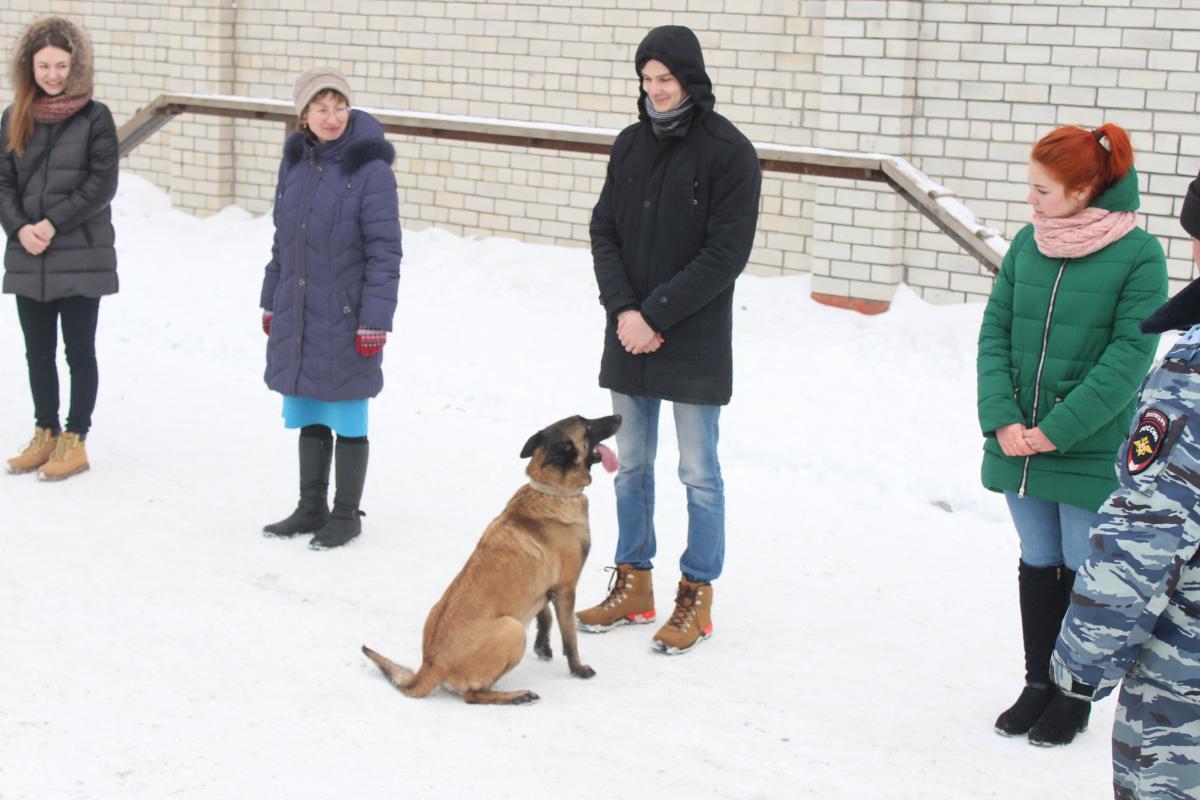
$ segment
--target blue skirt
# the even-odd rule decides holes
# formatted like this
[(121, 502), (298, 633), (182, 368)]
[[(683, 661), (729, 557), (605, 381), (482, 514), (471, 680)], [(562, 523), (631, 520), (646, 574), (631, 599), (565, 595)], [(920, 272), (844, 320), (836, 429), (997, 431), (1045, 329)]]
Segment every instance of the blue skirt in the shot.
[(282, 413), (285, 423), (285, 428), (291, 429), (300, 428), (310, 425), (323, 425), (329, 427), (340, 436), (349, 437), (365, 437), (368, 431), (368, 399), (330, 402), (321, 401), (306, 397), (284, 395)]

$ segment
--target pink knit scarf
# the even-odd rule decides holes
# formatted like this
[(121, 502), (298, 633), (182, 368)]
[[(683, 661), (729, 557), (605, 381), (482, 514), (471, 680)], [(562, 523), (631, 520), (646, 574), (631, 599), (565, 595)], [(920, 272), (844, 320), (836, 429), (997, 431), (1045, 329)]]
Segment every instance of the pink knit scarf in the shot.
[(1034, 236), (1038, 250), (1045, 256), (1056, 258), (1079, 258), (1098, 251), (1123, 237), (1137, 226), (1137, 214), (1130, 211), (1112, 212), (1095, 207), (1088, 207), (1068, 217), (1056, 218), (1047, 217), (1036, 210), (1033, 214)]
[(86, 94), (69, 96), (64, 93), (52, 97), (48, 96), (40, 96), (33, 101), (33, 117), (36, 123), (53, 124), (63, 121), (81, 110), (91, 100), (92, 94), (89, 90)]

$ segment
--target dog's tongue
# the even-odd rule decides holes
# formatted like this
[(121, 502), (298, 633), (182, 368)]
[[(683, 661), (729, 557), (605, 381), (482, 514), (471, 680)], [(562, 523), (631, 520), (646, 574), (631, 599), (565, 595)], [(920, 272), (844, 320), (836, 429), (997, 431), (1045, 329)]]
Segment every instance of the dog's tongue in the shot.
[(620, 462), (616, 454), (609, 448), (602, 444), (597, 444), (596, 448), (601, 457), (602, 465), (605, 470), (610, 473), (617, 471)]

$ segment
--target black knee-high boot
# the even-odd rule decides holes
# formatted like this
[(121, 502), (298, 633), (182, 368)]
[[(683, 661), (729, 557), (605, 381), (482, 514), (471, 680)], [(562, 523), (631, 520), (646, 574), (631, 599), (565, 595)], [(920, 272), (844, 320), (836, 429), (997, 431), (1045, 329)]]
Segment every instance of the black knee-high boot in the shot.
[(332, 435), (316, 436), (302, 431), (299, 440), (300, 499), (297, 508), (287, 518), (264, 527), (264, 533), (270, 536), (289, 537), (318, 530), (324, 526), (330, 515), (328, 503), (328, 485), (333, 453)]
[[(1067, 696), (1056, 689), (1055, 694), (1038, 720), (1028, 732), (1029, 743), (1041, 746), (1059, 746), (1071, 743), (1077, 734), (1086, 729), (1090, 717), (1091, 701)], [(1077, 573), (1063, 566), (1060, 587), (1064, 605), (1064, 613), (1069, 606), (1072, 587)]]
[(1070, 572), (1063, 566), (1033, 567), (1021, 561), (1018, 568), (1019, 597), (1025, 658), (1025, 686), (1016, 702), (999, 716), (995, 724), (996, 731), (1006, 736), (1025, 735), (1035, 725), (1057, 693), (1051, 682), (1049, 671), (1051, 657), (1065, 611), (1067, 597), (1062, 590), (1063, 572)]
[(359, 509), (364, 486), (369, 454), (369, 443), (366, 438), (348, 439), (339, 436), (335, 451), (335, 475), (336, 487), (333, 510), (327, 522), (314, 536), (310, 543), (310, 548), (320, 550), (342, 546), (361, 533), (361, 517), (363, 513)]

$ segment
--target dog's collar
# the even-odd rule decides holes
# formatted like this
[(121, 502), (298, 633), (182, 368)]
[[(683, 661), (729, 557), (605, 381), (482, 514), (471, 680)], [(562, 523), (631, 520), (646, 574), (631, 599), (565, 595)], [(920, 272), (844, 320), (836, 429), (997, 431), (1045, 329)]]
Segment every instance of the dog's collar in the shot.
[(529, 486), (535, 490), (542, 493), (558, 497), (575, 497), (580, 495), (584, 492), (582, 488), (574, 491), (565, 491), (536, 480), (530, 478)]

